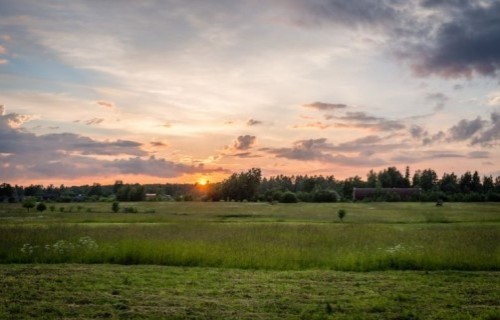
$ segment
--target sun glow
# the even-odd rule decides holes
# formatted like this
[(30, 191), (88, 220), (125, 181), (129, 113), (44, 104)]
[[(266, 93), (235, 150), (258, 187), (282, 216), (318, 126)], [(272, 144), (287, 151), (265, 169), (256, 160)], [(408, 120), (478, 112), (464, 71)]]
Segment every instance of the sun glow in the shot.
[(199, 178), (197, 182), (198, 184), (204, 186), (208, 184), (208, 180), (205, 178)]

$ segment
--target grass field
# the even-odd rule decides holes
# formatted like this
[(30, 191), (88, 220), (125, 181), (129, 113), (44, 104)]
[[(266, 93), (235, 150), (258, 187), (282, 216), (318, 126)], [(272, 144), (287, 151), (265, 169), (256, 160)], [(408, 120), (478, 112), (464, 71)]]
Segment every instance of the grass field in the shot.
[[(470, 204), (448, 203), (443, 207), (419, 203), (344, 203), (328, 204), (198, 203), (145, 202), (121, 204), (138, 208), (138, 213), (112, 213), (110, 203), (57, 204), (54, 212), (27, 212), (17, 204), (0, 204), (0, 294), (1, 298), (0, 318), (58, 317), (67, 318), (254, 318), (424, 319), (431, 318), (500, 319), (500, 205), (490, 203)], [(341, 223), (336, 213), (341, 207), (348, 212)]]

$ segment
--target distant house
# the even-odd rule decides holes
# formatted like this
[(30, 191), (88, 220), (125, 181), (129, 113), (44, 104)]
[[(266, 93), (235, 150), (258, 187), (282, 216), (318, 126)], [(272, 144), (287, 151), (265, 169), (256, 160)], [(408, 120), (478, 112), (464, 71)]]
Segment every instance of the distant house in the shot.
[(148, 200), (153, 200), (157, 199), (157, 194), (155, 193), (146, 193), (145, 195), (145, 199)]
[(414, 199), (418, 197), (421, 189), (419, 188), (353, 188), (353, 201), (374, 198), (381, 196), (393, 196), (398, 197), (402, 200), (410, 200)]

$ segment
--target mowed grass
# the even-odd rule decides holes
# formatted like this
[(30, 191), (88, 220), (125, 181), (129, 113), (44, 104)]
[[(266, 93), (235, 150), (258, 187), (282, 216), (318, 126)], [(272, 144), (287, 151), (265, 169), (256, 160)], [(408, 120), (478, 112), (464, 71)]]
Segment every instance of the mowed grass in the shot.
[[(139, 214), (116, 214), (111, 211), (111, 203), (61, 203), (47, 204), (56, 206), (54, 212), (46, 211), (41, 214), (32, 209), (29, 213), (19, 204), (0, 204), (0, 224), (53, 223), (161, 223), (184, 222), (300, 222), (311, 223), (326, 223), (339, 222), (337, 215), (338, 208), (347, 210), (346, 223), (452, 223), (491, 222), (500, 223), (500, 203), (445, 203), (444, 207), (436, 207), (434, 203), (308, 203), (286, 204), (219, 202), (139, 202), (137, 203), (120, 203), (121, 207), (134, 207), (138, 209)], [(66, 212), (58, 211), (62, 206)], [(73, 212), (68, 212), (71, 207)]]
[[(137, 205), (142, 212), (154, 209), (155, 213), (122, 214), (106, 213), (27, 213), (14, 206), (2, 207), (3, 222), (0, 226), (0, 263), (100, 263), (145, 264), (256, 269), (291, 270), (313, 269), (362, 271), (375, 270), (500, 270), (500, 206), (496, 204), (446, 204), (443, 208), (421, 203), (315, 204), (274, 205), (259, 203), (142, 203)], [(339, 222), (335, 212), (339, 208), (345, 208), (348, 212), (344, 223)], [(95, 211), (107, 209), (101, 203), (83, 205)]]
[(314, 270), (306, 271), (281, 271), (149, 266), (81, 265), (66, 264), (62, 265), (0, 265), (0, 319), (7, 319), (245, 319), (491, 319), (500, 319), (500, 305), (499, 274), (495, 272), (470, 272), (448, 271), (426, 272), (417, 271), (347, 272)]

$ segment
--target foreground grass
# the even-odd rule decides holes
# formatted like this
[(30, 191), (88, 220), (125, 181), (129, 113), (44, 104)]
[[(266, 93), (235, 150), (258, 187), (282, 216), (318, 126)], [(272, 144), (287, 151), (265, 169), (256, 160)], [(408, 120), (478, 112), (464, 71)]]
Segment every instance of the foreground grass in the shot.
[(144, 264), (286, 270), (321, 269), (360, 271), (381, 270), (500, 270), (500, 230), (496, 225), (486, 224), (473, 225), (433, 224), (337, 224), (217, 223), (198, 223), (182, 224), (173, 224), (75, 225), (64, 224), (41, 226), (0, 226), (0, 263), (99, 263)]
[(361, 273), (328, 271), (257, 271), (226, 269), (147, 266), (89, 265), (0, 265), (0, 319), (59, 318), (72, 319), (106, 318), (119, 319), (345, 319), (500, 319), (500, 276), (498, 272), (436, 272), (394, 271)]
[[(473, 204), (455, 203), (436, 208), (433, 204), (409, 203), (326, 204), (310, 204), (272, 205), (265, 203), (168, 203), (154, 202), (136, 204), (143, 213), (154, 209), (155, 213), (119, 214), (97, 211), (106, 209), (109, 204), (97, 203), (81, 204), (80, 212), (28, 213), (17, 205), (0, 204), (0, 263), (100, 263), (143, 264), (285, 270), (320, 269), (359, 271), (376, 270), (500, 270), (500, 205), (487, 203)], [(348, 213), (345, 223), (341, 223), (336, 216), (336, 208), (345, 207)]]

